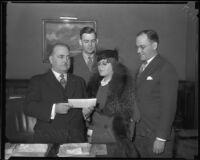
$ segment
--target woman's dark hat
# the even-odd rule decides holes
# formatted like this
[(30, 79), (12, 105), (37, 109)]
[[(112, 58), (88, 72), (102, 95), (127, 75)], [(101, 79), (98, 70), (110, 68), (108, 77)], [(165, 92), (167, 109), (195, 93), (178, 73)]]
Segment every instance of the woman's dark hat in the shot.
[(112, 58), (113, 58), (118, 61), (118, 52), (115, 48), (115, 50), (102, 50), (98, 52), (97, 53), (97, 62), (98, 62), (103, 59)]

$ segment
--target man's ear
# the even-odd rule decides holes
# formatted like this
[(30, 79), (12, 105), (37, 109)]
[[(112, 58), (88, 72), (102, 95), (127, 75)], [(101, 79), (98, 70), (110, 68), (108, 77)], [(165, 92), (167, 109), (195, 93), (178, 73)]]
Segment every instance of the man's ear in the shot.
[(98, 39), (96, 39), (96, 44), (98, 44)]
[(156, 50), (158, 46), (158, 43), (157, 42), (153, 42), (153, 49)]
[(80, 38), (79, 41), (79, 45), (82, 46), (82, 42)]
[(52, 56), (49, 56), (49, 61), (52, 65)]

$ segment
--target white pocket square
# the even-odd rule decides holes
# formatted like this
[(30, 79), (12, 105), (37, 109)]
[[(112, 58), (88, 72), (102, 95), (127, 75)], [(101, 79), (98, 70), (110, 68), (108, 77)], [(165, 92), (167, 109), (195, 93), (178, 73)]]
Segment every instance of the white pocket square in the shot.
[(153, 80), (153, 78), (154, 77), (148, 76), (146, 80)]

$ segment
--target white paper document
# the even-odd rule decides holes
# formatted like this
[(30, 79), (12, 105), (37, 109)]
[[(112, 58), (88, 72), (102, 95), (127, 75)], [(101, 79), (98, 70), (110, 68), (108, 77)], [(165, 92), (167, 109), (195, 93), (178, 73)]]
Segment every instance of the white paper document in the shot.
[(97, 99), (96, 98), (92, 98), (90, 99), (68, 99), (68, 103), (72, 105), (74, 109), (75, 108), (83, 108), (94, 107), (96, 104)]
[(21, 144), (19, 145), (18, 145), (16, 149), (18, 153), (19, 152), (46, 152), (48, 147), (48, 145), (46, 144)]
[(76, 156), (74, 157), (79, 156), (86, 156), (86, 157), (88, 156), (89, 157), (93, 155), (90, 155), (90, 152), (91, 144), (87, 143), (69, 143), (67, 144), (60, 145), (59, 152), (57, 155), (59, 156), (57, 157), (65, 157)]
[(6, 160), (10, 158), (11, 157), (44, 157), (46, 152), (47, 152), (48, 145), (46, 144), (6, 144), (5, 149), (5, 157), (4, 157)]

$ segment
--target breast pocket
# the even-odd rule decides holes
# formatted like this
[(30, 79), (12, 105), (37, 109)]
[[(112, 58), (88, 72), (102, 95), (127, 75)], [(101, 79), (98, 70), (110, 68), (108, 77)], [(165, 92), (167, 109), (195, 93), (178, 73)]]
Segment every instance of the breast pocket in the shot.
[(155, 91), (158, 91), (159, 90), (159, 86), (160, 82), (159, 77), (158, 75), (149, 75), (151, 76), (147, 76), (143, 85), (143, 86), (145, 90), (146, 94), (150, 94)]

